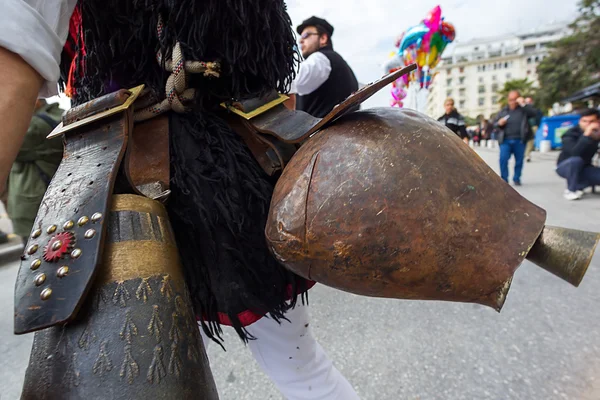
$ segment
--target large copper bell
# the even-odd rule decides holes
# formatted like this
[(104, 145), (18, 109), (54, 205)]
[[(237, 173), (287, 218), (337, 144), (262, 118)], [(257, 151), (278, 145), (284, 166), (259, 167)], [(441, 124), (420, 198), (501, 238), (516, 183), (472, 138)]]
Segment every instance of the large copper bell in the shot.
[[(106, 244), (103, 261), (93, 287), (75, 320), (65, 325), (54, 326), (36, 332), (22, 395), (22, 400), (56, 399), (219, 399), (184, 280), (175, 241), (166, 210), (160, 202), (136, 195), (114, 195), (108, 222)], [(69, 272), (67, 268), (63, 280), (68, 284)]]
[(479, 303), (501, 310), (514, 273), (525, 258), (577, 286), (585, 274), (600, 234), (545, 226), (546, 212), (522, 197), (499, 177), (467, 146), (455, 135), (439, 123), (417, 112), (387, 108), (351, 113), (311, 138), (299, 150), (284, 171), (275, 189), (265, 234), (273, 253), (287, 268), (304, 277), (355, 294), (393, 298), (442, 300)]

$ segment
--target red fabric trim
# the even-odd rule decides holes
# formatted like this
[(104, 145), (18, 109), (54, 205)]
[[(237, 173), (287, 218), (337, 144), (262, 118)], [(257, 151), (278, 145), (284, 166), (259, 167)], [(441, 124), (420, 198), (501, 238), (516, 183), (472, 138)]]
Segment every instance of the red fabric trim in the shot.
[[(255, 313), (249, 310), (246, 310), (238, 314), (238, 317), (243, 327), (248, 326), (254, 323), (263, 317), (267, 313), (259, 314)], [(224, 313), (219, 312), (218, 315), (220, 324), (230, 326), (232, 325), (230, 318)], [(311, 281), (307, 281), (307, 286), (306, 291), (312, 288), (317, 282)], [(288, 291), (287, 300), (291, 299), (291, 285), (288, 285)], [(299, 291), (297, 294), (301, 294), (303, 292)], [(201, 320), (198, 316), (196, 320)], [(206, 318), (203, 319), (206, 320)]]

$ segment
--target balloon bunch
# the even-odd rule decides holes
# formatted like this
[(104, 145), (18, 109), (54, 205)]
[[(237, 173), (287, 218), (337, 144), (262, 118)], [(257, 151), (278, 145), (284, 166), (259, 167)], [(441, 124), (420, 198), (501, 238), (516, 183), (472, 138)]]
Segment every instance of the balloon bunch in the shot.
[(454, 26), (443, 19), (441, 7), (438, 5), (432, 9), (421, 23), (406, 30), (396, 41), (397, 52), (393, 55), (397, 62), (389, 64), (388, 73), (402, 66), (417, 63), (418, 68), (409, 75), (404, 75), (402, 85), (396, 83), (392, 89), (393, 104), (398, 105), (397, 94), (404, 92), (403, 88), (410, 85), (414, 82), (422, 88), (429, 88), (435, 75), (431, 71), (437, 65), (446, 46), (454, 40), (455, 36)]

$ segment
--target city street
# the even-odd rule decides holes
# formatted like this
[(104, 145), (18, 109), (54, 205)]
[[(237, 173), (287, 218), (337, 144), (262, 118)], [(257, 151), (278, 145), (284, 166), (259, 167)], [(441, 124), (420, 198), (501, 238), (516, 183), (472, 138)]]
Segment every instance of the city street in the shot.
[[(364, 400), (452, 400), (517, 399), (521, 400), (600, 399), (600, 248), (580, 287), (576, 288), (526, 261), (518, 270), (501, 313), (480, 305), (436, 302), (389, 300), (360, 297), (319, 285), (310, 291), (311, 327), (322, 346)], [(586, 230), (600, 230), (600, 194), (586, 194), (582, 200), (570, 202), (562, 198), (565, 183), (553, 172), (557, 153), (533, 153), (533, 162), (525, 164), (520, 194), (547, 210), (547, 224)], [(209, 356), (221, 400), (255, 400), (282, 399), (281, 394), (262, 372), (232, 329), (226, 329), (226, 353), (213, 343), (209, 348)], [(18, 262), (0, 265), (0, 400), (19, 399), (24, 372), (28, 359), (32, 335), (16, 336), (12, 335), (13, 291)], [(498, 170), (498, 149), (482, 149), (477, 152), (494, 170)], [(493, 214), (495, 210), (484, 207), (472, 212)], [(485, 248), (471, 250), (484, 252)]]

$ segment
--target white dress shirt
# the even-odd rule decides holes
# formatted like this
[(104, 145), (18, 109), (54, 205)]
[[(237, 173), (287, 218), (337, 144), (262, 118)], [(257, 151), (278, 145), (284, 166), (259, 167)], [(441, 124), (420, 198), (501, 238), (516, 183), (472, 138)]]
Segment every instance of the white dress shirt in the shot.
[(300, 64), (299, 72), (295, 80), (293, 81), (290, 93), (295, 93), (299, 95), (307, 95), (318, 89), (322, 84), (326, 82), (330, 75), (331, 71), (331, 64), (328, 58), (321, 52), (317, 51), (308, 56), (305, 61)]
[(0, 46), (20, 56), (29, 64), (44, 78), (45, 82), (39, 94), (40, 97), (49, 97), (58, 94), (57, 82), (60, 75), (59, 66), (61, 54), (68, 35), (69, 21), (78, 0), (0, 0), (0, 26), (2, 30), (0, 37)]

